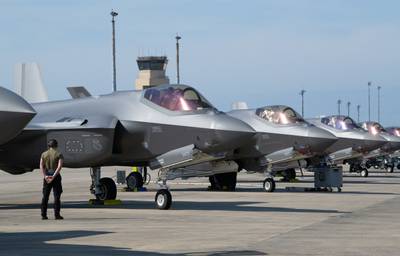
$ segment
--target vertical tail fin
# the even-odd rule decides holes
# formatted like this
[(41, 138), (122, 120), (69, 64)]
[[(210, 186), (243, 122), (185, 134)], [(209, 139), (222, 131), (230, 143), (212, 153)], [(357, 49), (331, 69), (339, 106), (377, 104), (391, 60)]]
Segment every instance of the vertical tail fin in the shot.
[(40, 68), (37, 63), (19, 63), (15, 65), (14, 74), (14, 85), (17, 93), (21, 96), (26, 100), (31, 103), (43, 102), (48, 101), (48, 95), (42, 79)]
[(232, 110), (237, 110), (248, 109), (248, 106), (246, 102), (242, 101), (236, 101), (238, 102), (233, 102), (232, 105)]

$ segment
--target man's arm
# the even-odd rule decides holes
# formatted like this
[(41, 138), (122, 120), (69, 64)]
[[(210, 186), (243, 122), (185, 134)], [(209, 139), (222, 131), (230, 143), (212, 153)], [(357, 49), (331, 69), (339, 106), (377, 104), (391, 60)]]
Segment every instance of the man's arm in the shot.
[(40, 168), (43, 174), (43, 177), (46, 178), (46, 170), (45, 170), (43, 158), (41, 156), (40, 161)]
[(54, 174), (53, 173), (53, 178), (55, 178), (60, 172), (62, 168), (63, 164), (63, 160), (61, 157), (58, 162), (58, 165), (56, 170)]

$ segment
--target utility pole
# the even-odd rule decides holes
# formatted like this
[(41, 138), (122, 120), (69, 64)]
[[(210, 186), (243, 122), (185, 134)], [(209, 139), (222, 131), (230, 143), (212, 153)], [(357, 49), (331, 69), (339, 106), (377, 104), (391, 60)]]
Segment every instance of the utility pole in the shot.
[(368, 82), (368, 121), (371, 121), (371, 116), (370, 112), (371, 108), (370, 103), (370, 92), (371, 82)]
[(304, 117), (304, 95), (306, 91), (304, 89), (300, 91), (300, 93), (302, 100), (302, 104), (301, 111), (303, 119)]
[(350, 108), (351, 102), (347, 102), (347, 116), (351, 117), (350, 116)]
[(341, 113), (341, 103), (342, 103), (341, 99), (338, 99), (337, 103), (338, 105), (338, 115), (342, 114)]
[(175, 38), (176, 40), (176, 57), (177, 71), (176, 69), (177, 75), (176, 73), (177, 77), (177, 84), (180, 84), (180, 75), (179, 58), (179, 40), (182, 38), (177, 34)]
[(357, 106), (357, 121), (359, 124), (360, 120), (360, 107), (362, 106), (358, 105)]
[(377, 87), (378, 91), (378, 123), (380, 123), (380, 91), (382, 87), (380, 86)]
[(117, 89), (116, 80), (116, 56), (115, 39), (115, 18), (118, 14), (118, 13), (112, 10), (110, 14), (112, 17), (112, 46), (113, 64), (113, 91), (114, 93)]

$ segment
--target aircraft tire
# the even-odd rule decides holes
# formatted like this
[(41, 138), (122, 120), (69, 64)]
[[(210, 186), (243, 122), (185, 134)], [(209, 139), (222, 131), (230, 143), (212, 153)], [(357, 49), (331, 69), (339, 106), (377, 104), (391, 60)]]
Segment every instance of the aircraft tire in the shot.
[(368, 171), (365, 167), (364, 169), (361, 169), (360, 172), (360, 176), (363, 177), (368, 177), (369, 172)]
[(219, 190), (221, 190), (217, 181), (217, 177), (214, 175), (210, 176), (209, 177), (210, 187), (208, 188), (212, 191)]
[(230, 173), (226, 173), (216, 174), (209, 177), (210, 185), (211, 183), (211, 189), (213, 190), (226, 191), (235, 191), (236, 187), (237, 179), (237, 172), (232, 172)]
[(166, 189), (161, 189), (156, 192), (155, 200), (156, 208), (162, 210), (169, 210), (172, 204), (172, 196), (170, 192)]
[(290, 181), (296, 179), (296, 173), (295, 169), (289, 169), (288, 171), (289, 175), (289, 179)]
[(289, 182), (295, 179), (296, 177), (296, 173), (295, 169), (291, 168), (293, 169), (288, 169), (283, 171), (283, 180), (281, 181), (288, 182)]
[(142, 188), (144, 183), (142, 175), (138, 172), (132, 172), (126, 177), (126, 181), (128, 189), (133, 190), (138, 188)]
[(389, 165), (385, 167), (386, 172), (391, 173), (393, 173), (394, 169), (394, 166), (390, 165)]
[(108, 177), (105, 177), (100, 179), (101, 186), (103, 191), (104, 192), (96, 196), (96, 198), (100, 200), (112, 200), (116, 199), (117, 193), (117, 189), (114, 180)]
[(274, 179), (269, 177), (265, 179), (263, 183), (263, 188), (265, 192), (269, 192), (270, 193), (275, 191), (275, 189), (276, 185), (274, 180), (272, 180)]

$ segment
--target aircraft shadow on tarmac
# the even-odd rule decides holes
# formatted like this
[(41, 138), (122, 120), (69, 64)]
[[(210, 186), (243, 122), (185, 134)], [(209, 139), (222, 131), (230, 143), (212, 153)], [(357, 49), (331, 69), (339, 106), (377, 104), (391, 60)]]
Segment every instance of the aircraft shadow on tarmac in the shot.
[[(195, 210), (218, 211), (231, 211), (254, 212), (269, 212), (304, 213), (347, 213), (341, 211), (329, 209), (308, 209), (296, 208), (276, 207), (256, 206), (256, 204), (263, 204), (266, 202), (251, 202), (247, 201), (223, 202), (204, 202), (182, 201), (175, 201), (170, 211), (177, 210)], [(156, 210), (152, 201), (142, 201), (124, 200), (121, 205), (109, 206), (97, 206), (89, 205), (87, 201), (68, 201), (62, 202), (62, 209), (86, 209), (90, 208), (97, 209), (95, 208), (116, 209), (152, 209)], [(36, 204), (0, 204), (0, 210), (36, 209), (40, 209), (40, 203)], [(50, 204), (48, 208), (52, 207)]]
[[(214, 251), (204, 252), (175, 253), (171, 254), (167, 253), (140, 251), (123, 248), (108, 246), (79, 245), (63, 244), (53, 243), (57, 240), (76, 238), (109, 234), (113, 232), (93, 231), (89, 231), (81, 230), (79, 231), (40, 232), (27, 232), (5, 233), (0, 232), (0, 255), (6, 255), (10, 256), (19, 255), (38, 255), (45, 256), (76, 255), (117, 256), (155, 255), (166, 256), (170, 255), (187, 256), (195, 256), (206, 255), (213, 256), (266, 255), (268, 254), (262, 252), (251, 250)], [(149, 241), (149, 243), (153, 243), (155, 241)]]

